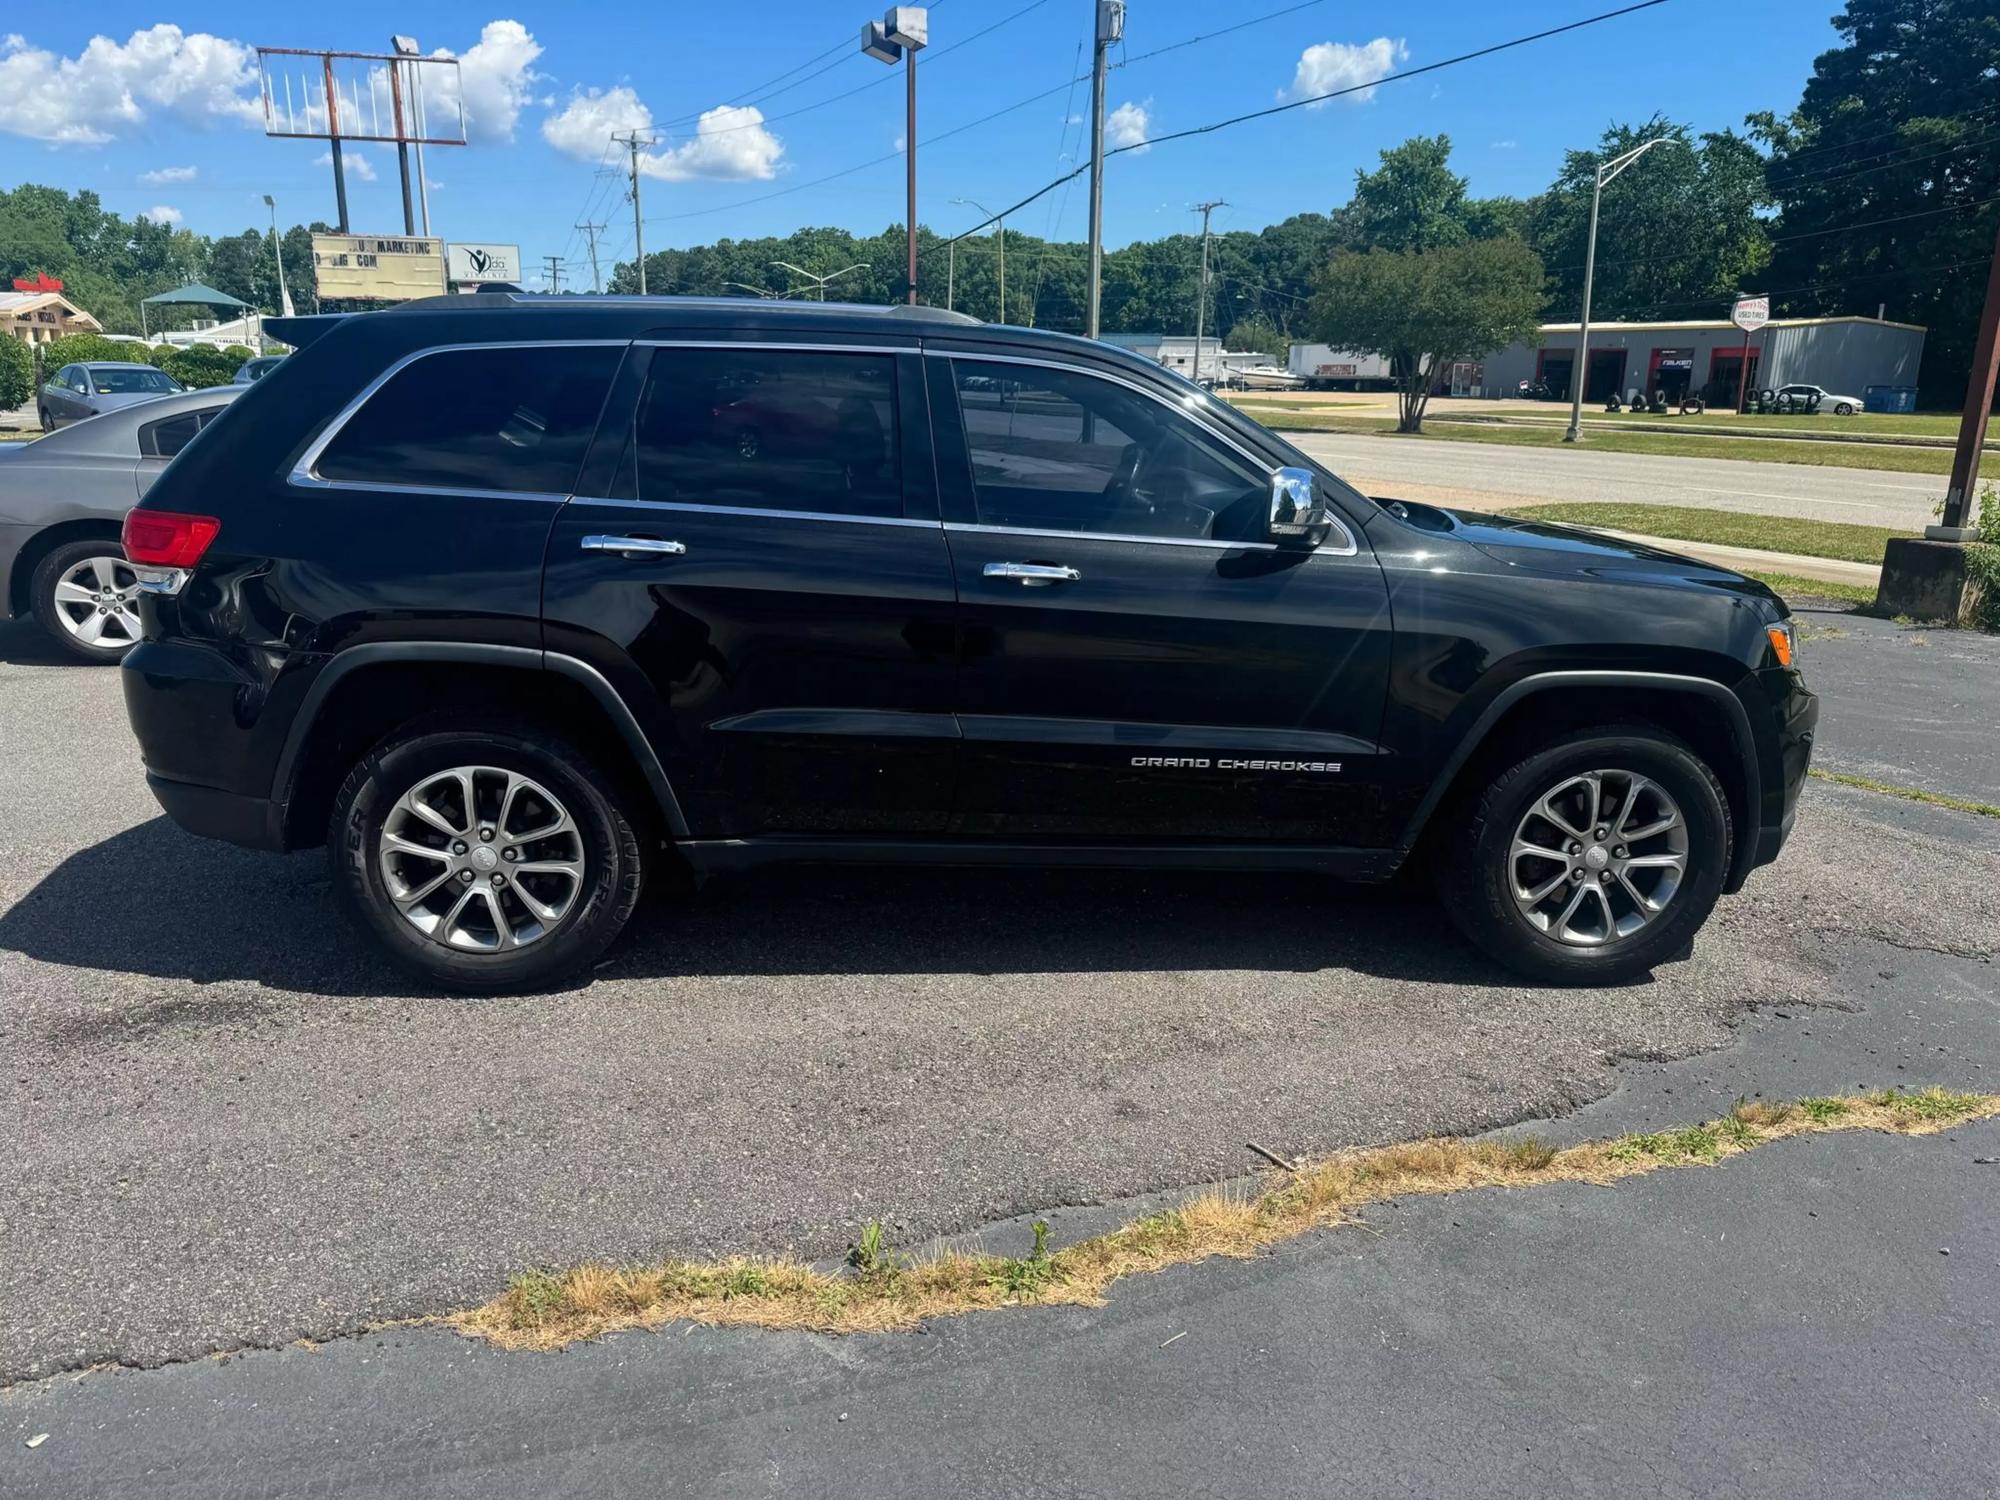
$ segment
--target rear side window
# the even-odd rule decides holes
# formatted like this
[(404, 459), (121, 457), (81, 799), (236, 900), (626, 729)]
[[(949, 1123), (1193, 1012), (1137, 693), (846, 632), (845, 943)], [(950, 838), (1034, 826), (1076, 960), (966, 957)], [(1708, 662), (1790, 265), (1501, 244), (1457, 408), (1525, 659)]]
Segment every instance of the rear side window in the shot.
[(211, 409), (165, 418), (141, 426), (138, 433), (140, 454), (145, 457), (170, 458), (178, 454), (217, 413)]
[(894, 355), (665, 346), (655, 349), (628, 456), (636, 497), (642, 500), (871, 517), (902, 516)]
[(346, 483), (565, 495), (571, 490), (623, 349), (615, 346), (532, 346), (459, 349), (424, 355), (405, 366), (374, 393), (327, 445), (314, 467), (319, 478)]

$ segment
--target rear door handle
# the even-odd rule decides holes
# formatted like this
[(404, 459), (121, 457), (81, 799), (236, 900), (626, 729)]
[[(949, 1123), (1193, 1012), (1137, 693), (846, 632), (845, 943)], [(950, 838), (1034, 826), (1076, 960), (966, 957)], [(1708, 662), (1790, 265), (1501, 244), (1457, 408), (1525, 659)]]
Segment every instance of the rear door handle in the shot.
[(588, 535), (581, 539), (580, 550), (587, 552), (609, 553), (629, 557), (686, 555), (687, 549), (682, 542), (649, 537), (610, 535)]
[(984, 565), (982, 572), (984, 577), (1016, 580), (1025, 587), (1046, 587), (1057, 583), (1081, 581), (1081, 572), (1074, 567), (1020, 562), (990, 562)]

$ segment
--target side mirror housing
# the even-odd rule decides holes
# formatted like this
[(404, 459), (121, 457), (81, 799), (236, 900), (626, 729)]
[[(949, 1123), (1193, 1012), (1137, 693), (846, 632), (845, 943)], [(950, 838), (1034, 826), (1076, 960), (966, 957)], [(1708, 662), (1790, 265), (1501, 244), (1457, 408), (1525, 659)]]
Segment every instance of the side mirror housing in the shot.
[(1324, 501), (1317, 497), (1313, 472), (1302, 468), (1283, 467), (1272, 474), (1267, 533), (1274, 542), (1314, 549), (1326, 540), (1332, 529), (1332, 515)]

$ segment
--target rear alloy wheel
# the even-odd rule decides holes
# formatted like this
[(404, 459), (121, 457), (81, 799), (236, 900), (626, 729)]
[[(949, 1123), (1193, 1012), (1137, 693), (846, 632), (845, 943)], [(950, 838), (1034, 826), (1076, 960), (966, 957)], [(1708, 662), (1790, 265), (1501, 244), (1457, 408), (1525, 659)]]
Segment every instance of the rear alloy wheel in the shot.
[(594, 961), (622, 929), (637, 901), (642, 875), (638, 840), (614, 786), (574, 748), (525, 729), (510, 727), (415, 730), (376, 749), (357, 766), (338, 796), (328, 840), (339, 884), (358, 917), (407, 966), (436, 982), (458, 989), (489, 992), (534, 988), (577, 973)]
[(1488, 784), (1473, 806), (1458, 847), (1438, 865), (1440, 892), (1452, 921), (1481, 948), (1531, 979), (1553, 982), (1616, 982), (1642, 974), (1684, 950), (1719, 898), (1729, 862), (1732, 833), (1726, 799), (1712, 772), (1690, 748), (1662, 731), (1636, 726), (1575, 734), (1506, 768)]
[(30, 585), (34, 612), (43, 627), (77, 660), (115, 664), (140, 638), (137, 578), (116, 541), (84, 540), (54, 548), (39, 564)]

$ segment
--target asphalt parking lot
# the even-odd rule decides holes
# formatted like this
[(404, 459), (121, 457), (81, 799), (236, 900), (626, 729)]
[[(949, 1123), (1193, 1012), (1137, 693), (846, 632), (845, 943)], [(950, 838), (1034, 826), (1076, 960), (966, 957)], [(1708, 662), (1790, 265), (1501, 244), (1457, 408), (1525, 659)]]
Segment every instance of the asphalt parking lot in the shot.
[[(1989, 986), (2000, 913), (2000, 829), (1991, 821), (1815, 786), (1792, 849), (1722, 907), (1687, 961), (1610, 992), (1513, 987), (1449, 933), (1428, 901), (1393, 892), (1343, 891), (1284, 879), (1084, 873), (788, 873), (710, 889), (691, 907), (648, 910), (591, 983), (564, 995), (469, 1001), (415, 993), (347, 932), (318, 856), (259, 856), (184, 836), (153, 807), (110, 670), (57, 666), (30, 629), (0, 628), (0, 1040), (13, 1084), (9, 1149), (0, 1157), (0, 1380), (19, 1381), (106, 1362), (150, 1365), (216, 1350), (328, 1337), (375, 1321), (479, 1302), (524, 1266), (643, 1254), (841, 1250), (859, 1225), (883, 1218), (901, 1243), (1018, 1213), (1225, 1178), (1253, 1165), (1246, 1141), (1311, 1155), (1347, 1144), (1470, 1130), (1568, 1111), (1615, 1088), (1617, 1058), (1673, 1058), (1725, 1047), (1746, 1008), (1857, 1004), (1856, 944), (1933, 951)], [(1976, 672), (1932, 643), (1886, 633), (1828, 702), (1828, 756), (1840, 758), (1841, 695), (1866, 696), (1870, 674), (1915, 681), (1950, 667), (1988, 694), (1997, 674)], [(1955, 739), (1913, 740), (1908, 780), (1954, 781)], [(1993, 640), (1953, 638), (1976, 669)]]

